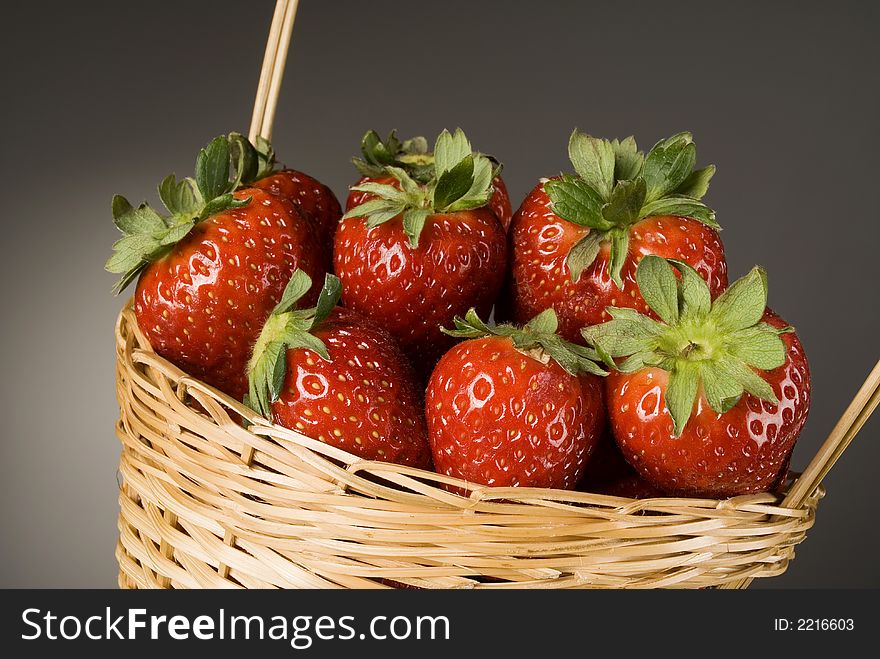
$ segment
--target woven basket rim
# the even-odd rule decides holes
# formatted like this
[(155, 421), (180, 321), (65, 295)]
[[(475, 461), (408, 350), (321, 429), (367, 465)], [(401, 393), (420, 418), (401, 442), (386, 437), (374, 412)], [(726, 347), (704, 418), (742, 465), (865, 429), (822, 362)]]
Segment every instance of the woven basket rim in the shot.
[(336, 461), (348, 465), (344, 470), (353, 480), (345, 488), (349, 493), (360, 495), (352, 485), (361, 484), (372, 488), (374, 483), (360, 476), (361, 471), (377, 475), (403, 474), (411, 485), (413, 479), (427, 480), (471, 492), (468, 497), (433, 486), (435, 497), (422, 496), (429, 507), (436, 507), (439, 501), (464, 499), (475, 505), (484, 502), (501, 502), (525, 504), (536, 499), (574, 504), (594, 505), (618, 509), (625, 515), (646, 511), (665, 513), (682, 505), (697, 508), (722, 510), (743, 510), (784, 517), (798, 517), (804, 510), (815, 507), (815, 500), (825, 496), (825, 488), (821, 485), (812, 498), (796, 509), (780, 506), (788, 488), (792, 486), (800, 474), (796, 472), (789, 473), (785, 490), (778, 492), (761, 492), (720, 499), (700, 497), (665, 496), (636, 499), (620, 496), (549, 488), (497, 487), (484, 486), (434, 472), (392, 463), (367, 460), (348, 452), (269, 421), (236, 399), (188, 374), (155, 352), (136, 322), (133, 309), (133, 298), (129, 298), (117, 317), (116, 328), (117, 346), (125, 353), (123, 326), (128, 325), (139, 346), (131, 349), (132, 363), (153, 366), (180, 384), (175, 396), (181, 401), (190, 393), (204, 407), (207, 400), (213, 400), (250, 425), (243, 432), (269, 439), (290, 450), (307, 451), (323, 462), (325, 468), (339, 468)]

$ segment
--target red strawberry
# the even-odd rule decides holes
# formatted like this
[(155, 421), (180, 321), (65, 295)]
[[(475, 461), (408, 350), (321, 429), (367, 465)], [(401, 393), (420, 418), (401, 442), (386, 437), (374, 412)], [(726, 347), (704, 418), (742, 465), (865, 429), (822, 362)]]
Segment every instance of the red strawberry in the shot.
[(399, 167), (388, 168), (401, 187), (369, 183), (357, 188), (375, 197), (347, 212), (336, 235), (334, 255), (335, 271), (342, 281), (344, 305), (374, 320), (392, 334), (424, 375), (453, 341), (438, 329), (473, 307), (487, 316), (502, 284), (506, 262), (507, 242), (499, 221), (486, 205), (491, 190), (492, 166), (488, 158), (472, 153), (466, 137), (459, 129), (453, 137), (445, 130), (438, 139), (435, 151), (436, 174), (427, 184), (419, 184)]
[(304, 219), (312, 223), (322, 244), (328, 247), (328, 259), (330, 255), (330, 246), (342, 213), (339, 202), (330, 188), (307, 174), (291, 169), (274, 170), (276, 162), (274, 150), (269, 142), (261, 137), (257, 137), (257, 144), (253, 145), (243, 136), (237, 133), (230, 133), (229, 138), (232, 149), (232, 157), (238, 166), (239, 179), (245, 186), (263, 189), (286, 198), (294, 204)]
[(510, 230), (512, 249), (506, 306), (514, 320), (521, 322), (549, 306), (557, 311), (563, 337), (578, 342), (580, 328), (607, 320), (606, 306), (630, 307), (648, 313), (634, 280), (636, 264), (646, 253), (681, 260), (696, 268), (709, 283), (714, 297), (727, 286), (727, 266), (713, 213), (699, 199), (705, 194), (715, 166), (693, 171), (696, 150), (689, 133), (679, 134), (657, 144), (645, 158), (631, 137), (621, 142), (596, 139), (575, 131), (569, 143), (569, 156), (579, 176), (564, 176), (542, 181), (528, 195), (516, 213)]
[(340, 281), (328, 274), (316, 309), (291, 310), (312, 285), (306, 273), (296, 271), (285, 292), (283, 298), (267, 321), (257, 342), (249, 365), (250, 385), (248, 401), (258, 411), (279, 424), (364, 458), (427, 468), (431, 462), (421, 404), (421, 393), (412, 368), (388, 333), (352, 311), (335, 307), (340, 294)]
[(606, 381), (610, 426), (625, 456), (646, 481), (668, 493), (689, 496), (724, 497), (772, 489), (782, 475), (807, 416), (810, 402), (810, 378), (805, 353), (794, 331), (766, 307), (766, 275), (757, 267), (711, 303), (709, 288), (695, 270), (680, 262), (673, 263), (681, 275), (680, 283), (667, 261), (650, 255), (641, 261), (636, 274), (641, 294), (660, 320), (656, 321), (629, 309), (608, 309), (614, 320), (584, 330), (584, 337), (609, 359), (626, 357)]
[(330, 247), (342, 213), (340, 203), (330, 188), (308, 175), (292, 169), (282, 169), (274, 172), (254, 182), (253, 187), (263, 189), (284, 197), (293, 202), (304, 217), (315, 224), (321, 243)]
[(563, 341), (555, 334), (556, 318), (552, 309), (540, 314), (521, 330), (505, 324), (490, 330), (472, 309), (463, 320), (458, 318), (452, 336), (470, 338), (444, 354), (429, 380), (426, 397), (426, 414), (434, 463), (438, 472), (488, 486), (522, 486), (573, 489), (604, 429), (605, 419), (601, 380), (592, 373), (603, 373), (590, 359), (590, 351)]
[[(188, 373), (240, 400), (247, 388), (246, 367), (250, 349), (272, 307), (277, 303), (293, 270), (299, 267), (317, 277), (324, 276), (325, 266), (313, 228), (303, 220), (291, 202), (261, 190), (249, 188), (231, 192), (237, 182), (229, 180), (229, 151), (227, 137), (219, 137), (200, 153), (195, 180), (167, 178), (160, 185), (160, 196), (172, 215), (163, 218), (146, 204), (134, 209), (124, 198), (116, 196), (113, 203), (114, 218), (124, 237), (117, 242), (106, 269), (124, 275), (116, 287), (119, 292), (139, 275), (134, 301), (137, 322), (155, 351)], [(317, 287), (308, 297), (313, 301), (317, 298)]]
[[(400, 187), (395, 178), (387, 173), (385, 168), (389, 166), (400, 168), (407, 172), (417, 182), (428, 183), (433, 175), (433, 154), (428, 152), (428, 145), (424, 137), (419, 136), (401, 142), (393, 130), (383, 142), (376, 132), (371, 130), (366, 133), (361, 142), (361, 149), (364, 159), (352, 158), (353, 162), (362, 177), (349, 193), (346, 206), (346, 212), (370, 199), (370, 193), (354, 189), (366, 183), (380, 183)], [(492, 181), (493, 190), (488, 205), (498, 218), (506, 232), (510, 224), (512, 217), (512, 209), (506, 185), (497, 172)]]

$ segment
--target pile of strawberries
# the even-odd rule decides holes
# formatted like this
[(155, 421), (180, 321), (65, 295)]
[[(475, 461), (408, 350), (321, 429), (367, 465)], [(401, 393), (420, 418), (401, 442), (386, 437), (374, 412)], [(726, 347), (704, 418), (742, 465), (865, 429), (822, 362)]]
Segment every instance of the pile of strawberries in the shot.
[(810, 379), (805, 353), (794, 331), (767, 307), (767, 278), (760, 267), (728, 286), (726, 260), (713, 211), (702, 202), (716, 168), (695, 169), (696, 153), (691, 134), (681, 133), (659, 142), (645, 155), (631, 138), (609, 141), (574, 131), (567, 147), (574, 173), (540, 180), (513, 215), (498, 161), (474, 150), (462, 130), (441, 132), (431, 150), (424, 137), (405, 140), (366, 133), (354, 163), (361, 176), (348, 195), (345, 213), (330, 189), (302, 172), (277, 167), (270, 144), (234, 134), (217, 137), (198, 154), (194, 178), (165, 177), (158, 188), (166, 213), (115, 196), (112, 215), (122, 235), (106, 268), (121, 275), (117, 291), (138, 280), (133, 302), (139, 327), (159, 355), (281, 425), (363, 457), (430, 469), (480, 485), (577, 489), (627, 496), (729, 496), (772, 489), (781, 482), (810, 405)]

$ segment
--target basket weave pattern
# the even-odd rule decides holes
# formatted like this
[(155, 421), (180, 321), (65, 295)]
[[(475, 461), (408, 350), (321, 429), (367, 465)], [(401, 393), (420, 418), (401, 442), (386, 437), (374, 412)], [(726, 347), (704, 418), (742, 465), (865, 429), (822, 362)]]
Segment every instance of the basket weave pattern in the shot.
[(239, 403), (187, 375), (153, 352), (137, 327), (130, 304), (121, 312), (117, 326), (117, 394), (121, 415), (116, 431), (122, 443), (118, 558), (121, 588), (247, 587), (380, 587), (392, 582), (418, 587), (535, 588), (612, 587), (746, 587), (752, 578), (782, 574), (813, 522), (821, 487), (797, 509), (781, 507), (777, 495), (757, 494), (726, 500), (671, 498), (636, 500), (585, 493), (530, 488), (480, 488), (463, 498), (443, 485), (465, 486), (461, 481), (407, 467), (367, 461), (287, 429), (272, 426)]

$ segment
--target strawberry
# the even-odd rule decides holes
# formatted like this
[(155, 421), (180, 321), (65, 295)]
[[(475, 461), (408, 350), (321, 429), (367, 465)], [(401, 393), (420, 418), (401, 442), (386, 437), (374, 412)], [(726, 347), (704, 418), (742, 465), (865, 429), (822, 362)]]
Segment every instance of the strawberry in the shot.
[[(257, 137), (256, 160), (251, 163), (251, 169), (242, 176), (242, 182), (252, 187), (262, 189), (286, 198), (292, 202), (303, 217), (315, 226), (318, 237), (322, 244), (328, 246), (329, 259), (333, 237), (342, 214), (340, 203), (330, 188), (309, 175), (293, 169), (286, 168), (275, 170), (275, 155), (270, 143), (261, 137)], [(243, 136), (234, 133), (229, 136), (236, 145), (247, 150), (250, 145)]]
[[(155, 351), (191, 375), (240, 400), (247, 390), (246, 363), (263, 321), (280, 298), (293, 269), (300, 268), (318, 278), (324, 275), (325, 265), (315, 233), (291, 202), (262, 190), (246, 188), (232, 192), (241, 180), (241, 169), (237, 166), (235, 180), (230, 180), (230, 140), (225, 136), (214, 139), (198, 156), (195, 179), (185, 178), (178, 182), (172, 174), (159, 185), (159, 194), (171, 215), (161, 216), (146, 203), (136, 208), (119, 195), (113, 199), (113, 219), (124, 235), (114, 246), (115, 252), (106, 265), (108, 271), (123, 274), (116, 287), (117, 294), (138, 276), (134, 307), (138, 324)], [(309, 298), (315, 300), (318, 292), (317, 286)]]
[(268, 319), (257, 341), (249, 365), (249, 391), (246, 402), (263, 415), (281, 425), (364, 458), (427, 468), (431, 462), (421, 404), (421, 392), (412, 368), (388, 333), (352, 311), (336, 307), (342, 285), (334, 275), (327, 275), (316, 308), (298, 310), (293, 308), (311, 287), (311, 280), (302, 270), (294, 273), (281, 300)]
[(607, 320), (607, 306), (631, 307), (643, 313), (650, 312), (638, 292), (634, 277), (637, 263), (647, 253), (681, 260), (696, 268), (709, 283), (713, 297), (727, 286), (727, 267), (713, 212), (700, 201), (706, 191), (715, 166), (694, 171), (695, 147), (689, 133), (681, 133), (658, 143), (646, 156), (639, 152), (633, 137), (620, 141), (601, 140), (574, 130), (569, 143), (569, 156), (578, 176), (567, 175), (542, 181), (530, 193), (516, 212), (510, 231), (512, 249), (510, 271), (504, 307), (515, 321), (521, 322), (549, 306), (558, 312), (562, 336), (571, 341), (580, 341), (579, 329)]
[(334, 254), (335, 273), (342, 279), (344, 304), (386, 328), (400, 343), (402, 347), (425, 376), (453, 341), (439, 329), (472, 306), (487, 316), (503, 282), (508, 246), (503, 228), (494, 213), (486, 207), (492, 188), (493, 166), (487, 157), (473, 153), (465, 135), (459, 129), (454, 136), (445, 131), (437, 138), (431, 179), (420, 184), (401, 168), (387, 167), (399, 187), (370, 181), (354, 188), (373, 197), (347, 212), (336, 235)]
[[(352, 161), (362, 177), (349, 194), (346, 206), (347, 211), (361, 204), (370, 197), (369, 193), (355, 189), (364, 183), (372, 182), (397, 185), (395, 178), (387, 173), (386, 167), (390, 166), (403, 169), (415, 180), (421, 183), (428, 183), (433, 175), (434, 156), (428, 150), (428, 143), (424, 137), (419, 136), (401, 142), (393, 130), (384, 142), (376, 132), (371, 130), (364, 135), (361, 144), (363, 159), (353, 157)], [(505, 230), (509, 227), (512, 217), (512, 209), (506, 185), (500, 175), (500, 168), (496, 167), (496, 173), (492, 180), (493, 191), (488, 204), (489, 208), (495, 213)]]
[(584, 337), (617, 370), (605, 380), (610, 426), (625, 457), (645, 480), (667, 493), (688, 496), (726, 497), (772, 489), (783, 475), (793, 448), (807, 418), (810, 402), (810, 375), (805, 353), (794, 331), (767, 307), (766, 273), (758, 267), (733, 284), (712, 303), (709, 287), (695, 270), (682, 262), (672, 262), (681, 277), (679, 282), (669, 262), (656, 256), (645, 256), (635, 273), (642, 297), (659, 320), (625, 308), (608, 308), (612, 320), (583, 330)]
[(556, 314), (548, 309), (520, 329), (506, 324), (489, 329), (471, 309), (464, 319), (456, 318), (452, 336), (469, 339), (455, 346), (442, 357), (431, 376), (426, 393), (426, 415), (434, 463), (438, 472), (474, 483), (492, 486), (516, 486), (573, 489), (606, 425), (601, 380), (594, 375), (605, 373), (591, 360), (595, 356), (586, 348), (565, 342), (556, 335)]

